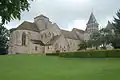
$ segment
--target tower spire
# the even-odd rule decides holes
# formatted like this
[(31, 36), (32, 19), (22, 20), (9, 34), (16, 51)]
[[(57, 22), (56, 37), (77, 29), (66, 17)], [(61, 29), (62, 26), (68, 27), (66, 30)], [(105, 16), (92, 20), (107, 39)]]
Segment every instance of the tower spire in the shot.
[(93, 9), (90, 16), (90, 17), (88, 21), (87, 25), (93, 23), (97, 23), (97, 21), (93, 13)]
[(94, 10), (92, 7), (92, 14)]

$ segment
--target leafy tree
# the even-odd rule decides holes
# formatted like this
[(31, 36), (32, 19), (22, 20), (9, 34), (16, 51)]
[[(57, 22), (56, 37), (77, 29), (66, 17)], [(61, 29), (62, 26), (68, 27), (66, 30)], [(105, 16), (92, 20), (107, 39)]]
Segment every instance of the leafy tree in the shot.
[(4, 26), (3, 27), (1, 23), (0, 26), (0, 54), (6, 54), (8, 49), (8, 44), (7, 44), (9, 37), (9, 32)]
[(105, 48), (106, 50), (106, 45), (110, 44), (110, 42), (111, 44), (114, 38), (114, 34), (112, 34), (112, 31), (106, 28), (104, 28), (102, 29), (98, 32), (96, 32), (92, 33), (89, 40), (88, 39), (88, 43), (89, 47), (96, 47), (94, 48), (98, 49), (98, 47), (102, 46), (104, 50)]
[(90, 35), (90, 40), (89, 38), (88, 43), (89, 47), (96, 47), (97, 50), (100, 44), (100, 36), (101, 36), (99, 32), (95, 32)]
[(87, 42), (83, 40), (78, 46), (79, 46), (79, 50), (81, 50), (85, 49), (86, 51), (87, 47)]
[(0, 16), (2, 20), (2, 24), (9, 22), (12, 20), (16, 19), (20, 19), (21, 17), (20, 16), (22, 11), (28, 10), (29, 6), (29, 1), (31, 0), (27, 1), (29, 0), (0, 0)]
[(112, 32), (113, 31), (106, 28), (104, 28), (100, 30), (101, 36), (100, 38), (101, 46), (102, 44), (105, 49), (106, 45), (110, 44), (111, 42), (112, 44), (112, 40), (113, 41), (115, 36), (114, 35)]

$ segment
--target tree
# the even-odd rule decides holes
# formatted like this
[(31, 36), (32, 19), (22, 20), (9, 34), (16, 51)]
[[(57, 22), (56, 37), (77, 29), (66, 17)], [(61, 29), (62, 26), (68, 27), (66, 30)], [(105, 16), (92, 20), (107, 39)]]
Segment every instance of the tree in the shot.
[(120, 34), (120, 9), (119, 9), (116, 14), (117, 16), (117, 18), (114, 17), (114, 19), (113, 26), (114, 24), (116, 34)]
[(106, 46), (112, 42), (114, 38), (114, 34), (111, 32), (113, 31), (106, 28), (104, 28), (99, 31), (100, 32), (95, 32), (90, 35), (90, 40), (89, 38), (88, 43), (89, 47), (95, 47), (97, 50), (99, 46), (100, 48), (100, 46), (104, 49), (106, 49)]
[(90, 40), (89, 38), (88, 43), (89, 47), (95, 47), (97, 50), (100, 44), (100, 36), (101, 36), (99, 32), (95, 32), (90, 35)]
[(0, 0), (0, 16), (2, 20), (1, 24), (2, 22), (2, 24), (12, 21), (10, 20), (19, 19), (19, 21), (21, 17), (20, 16), (22, 11), (29, 10), (28, 7), (29, 9), (29, 1), (31, 0), (27, 1), (29, 0)]
[(106, 48), (106, 45), (110, 44), (110, 42), (111, 44), (114, 39), (114, 34), (111, 32), (113, 31), (106, 28), (104, 28), (100, 30), (101, 35), (100, 40), (101, 44), (104, 49)]
[(81, 50), (85, 49), (86, 51), (87, 47), (87, 42), (83, 40), (78, 46), (79, 46), (79, 50)]
[(1, 23), (0, 26), (0, 54), (6, 54), (8, 51), (7, 52), (8, 48), (8, 44), (7, 44), (9, 37), (9, 32), (4, 26), (3, 27)]
[(119, 49), (120, 47), (120, 36), (119, 38), (115, 38), (112, 42), (112, 46), (116, 49)]
[(114, 21), (113, 24), (115, 28), (115, 37), (113, 41), (112, 42), (112, 46), (115, 48), (120, 48), (120, 9), (119, 9), (116, 14), (117, 16), (117, 18), (114, 17)]

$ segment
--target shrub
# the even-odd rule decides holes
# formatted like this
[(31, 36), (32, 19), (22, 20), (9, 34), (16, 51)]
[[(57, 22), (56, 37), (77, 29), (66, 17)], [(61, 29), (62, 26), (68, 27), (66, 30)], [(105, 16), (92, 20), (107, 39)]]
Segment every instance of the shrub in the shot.
[(59, 56), (59, 53), (46, 53), (46, 56)]
[(74, 52), (60, 53), (59, 54), (60, 57), (64, 57), (77, 58), (120, 58), (120, 50), (90, 50), (88, 51), (84, 51)]

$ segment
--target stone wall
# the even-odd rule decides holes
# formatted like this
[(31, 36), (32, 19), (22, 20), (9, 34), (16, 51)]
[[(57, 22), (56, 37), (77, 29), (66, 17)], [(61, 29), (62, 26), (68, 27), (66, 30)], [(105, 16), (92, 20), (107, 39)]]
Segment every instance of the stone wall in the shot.
[(67, 38), (66, 39), (68, 43), (68, 48), (69, 52), (77, 51), (79, 48), (78, 44), (79, 45), (80, 44), (80, 40), (75, 40)]
[[(34, 44), (30, 41), (33, 39), (34, 40), (40, 40), (39, 36), (40, 34), (36, 32), (25, 30), (17, 30), (12, 33), (11, 34), (9, 44), (9, 53), (14, 53), (12, 54), (19, 53), (38, 53), (43, 52), (43, 47), (40, 45)], [(22, 34), (25, 33), (26, 35), (26, 45), (22, 45)], [(35, 46), (39, 47), (37, 48), (39, 49), (35, 50)]]

